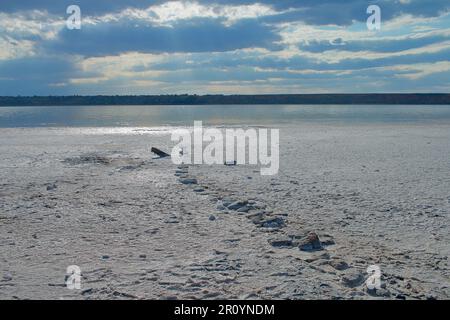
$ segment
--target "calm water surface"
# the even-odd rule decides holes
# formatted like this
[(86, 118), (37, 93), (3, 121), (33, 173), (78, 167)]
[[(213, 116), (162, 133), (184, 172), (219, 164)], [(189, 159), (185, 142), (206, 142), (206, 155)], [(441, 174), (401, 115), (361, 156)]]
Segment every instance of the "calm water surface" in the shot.
[(44, 107), (0, 107), (0, 127), (127, 127), (139, 127), (173, 125), (178, 126), (187, 125), (192, 126), (194, 120), (202, 120), (205, 125), (267, 125), (309, 122), (355, 123), (364, 122), (376, 123), (393, 122), (417, 122), (450, 123), (450, 106), (394, 106), (388, 105), (382, 106), (360, 105), (345, 106), (329, 105), (254, 105), (250, 106), (236, 105), (218, 105), (214, 106), (78, 106)]

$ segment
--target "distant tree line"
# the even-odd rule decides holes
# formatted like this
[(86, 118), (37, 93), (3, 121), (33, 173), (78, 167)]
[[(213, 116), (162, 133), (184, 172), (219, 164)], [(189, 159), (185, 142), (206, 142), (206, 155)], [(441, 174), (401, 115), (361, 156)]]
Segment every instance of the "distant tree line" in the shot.
[(278, 104), (378, 104), (433, 105), (450, 105), (450, 94), (303, 94), (281, 95), (189, 95), (153, 95), (125, 96), (121, 95), (111, 96), (102, 95), (94, 96), (8, 96), (0, 96), (0, 106), (63, 106), (88, 105), (92, 106), (99, 105), (220, 105), (233, 105)]

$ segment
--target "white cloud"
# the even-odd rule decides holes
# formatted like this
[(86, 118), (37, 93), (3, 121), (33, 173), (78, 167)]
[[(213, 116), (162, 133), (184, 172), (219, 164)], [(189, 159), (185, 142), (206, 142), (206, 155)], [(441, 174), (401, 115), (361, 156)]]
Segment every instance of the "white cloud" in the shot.
[(383, 69), (388, 70), (398, 71), (402, 72), (398, 76), (398, 77), (407, 79), (412, 80), (417, 80), (424, 77), (437, 73), (441, 73), (450, 71), (450, 61), (439, 61), (441, 62), (429, 63), (425, 63), (409, 65), (399, 65), (391, 67), (385, 68)]
[[(442, 26), (448, 25), (450, 13), (433, 18), (420, 18), (406, 15), (384, 22), (382, 32), (376, 33), (368, 31), (364, 23), (355, 22), (350, 26), (315, 26), (297, 22), (281, 23), (272, 25), (282, 37), (280, 44), (284, 49), (271, 51), (267, 49), (253, 48), (224, 52), (178, 53), (166, 53), (156, 54), (129, 52), (125, 54), (86, 58), (66, 52), (66, 58), (78, 68), (76, 74), (50, 85), (55, 87), (63, 86), (86, 90), (123, 93), (148, 93), (149, 89), (156, 93), (192, 92), (243, 93), (265, 92), (269, 93), (309, 91), (321, 92), (331, 88), (337, 91), (344, 91), (364, 85), (359, 77), (365, 70), (370, 75), (371, 70), (380, 75), (387, 70), (392, 77), (381, 80), (374, 75), (371, 84), (380, 87), (412, 80), (420, 80), (430, 75), (450, 71), (450, 61), (403, 64), (385, 67), (365, 68), (364, 61), (347, 70), (336, 70), (335, 65), (328, 70), (325, 64), (337, 64), (356, 59), (370, 60), (436, 53), (450, 49), (450, 40), (438, 40), (450, 37), (450, 28)], [(175, 27), (177, 22), (200, 18), (218, 19), (226, 25), (231, 25), (242, 19), (255, 18), (282, 14), (271, 6), (258, 3), (250, 5), (237, 5), (201, 4), (195, 1), (170, 1), (143, 9), (126, 9), (117, 13), (111, 13), (100, 16), (83, 16), (83, 25), (103, 23), (106, 28), (123, 19), (133, 21), (142, 28), (145, 23)], [(32, 11), (8, 14), (0, 12), (0, 62), (28, 56), (46, 56), (44, 46), (40, 47), (41, 43), (54, 40), (65, 25), (65, 16), (52, 16), (46, 12)], [(402, 49), (379, 52), (375, 50), (347, 51), (341, 44), (352, 41), (372, 41), (376, 42), (410, 40), (435, 37), (429, 41), (417, 41), (418, 44), (436, 42), (411, 49)], [(337, 44), (330, 49), (314, 52), (303, 50), (298, 44), (323, 41)], [(295, 66), (287, 65), (291, 58), (298, 58)], [(298, 61), (306, 61), (305, 65), (299, 65)], [(260, 59), (262, 67), (256, 67)], [(255, 79), (246, 81), (241, 79)]]
[(198, 18), (225, 19), (225, 25), (230, 25), (239, 20), (281, 14), (288, 11), (276, 11), (270, 6), (257, 3), (248, 5), (228, 5), (210, 4), (206, 5), (193, 1), (170, 1), (160, 4), (151, 6), (145, 9), (128, 8), (117, 14), (109, 14), (99, 17), (90, 17), (86, 19), (86, 23), (95, 23), (99, 21), (105, 22), (112, 21), (116, 21), (124, 18), (133, 19), (140, 21), (145, 21), (156, 25), (171, 26), (176, 22), (182, 20), (188, 20)]
[(34, 42), (27, 40), (15, 40), (10, 37), (6, 36), (0, 36), (0, 60), (6, 60), (20, 58), (28, 56), (32, 56), (35, 55), (34, 48)]
[(60, 17), (51, 16), (47, 12), (39, 11), (8, 14), (0, 12), (0, 28), (3, 34), (7, 34), (11, 36), (15, 36), (17, 38), (21, 38), (33, 36), (38, 36), (41, 38), (46, 40), (55, 38), (58, 32), (65, 24), (65, 20)]
[(323, 62), (330, 63), (338, 63), (344, 60), (360, 59), (371, 60), (404, 56), (425, 54), (434, 53), (450, 49), (450, 41), (446, 41), (437, 43), (417, 48), (392, 52), (383, 52), (361, 51), (356, 52), (352, 51), (338, 50), (330, 50), (319, 53), (306, 52), (299, 50), (299, 55), (300, 55)]

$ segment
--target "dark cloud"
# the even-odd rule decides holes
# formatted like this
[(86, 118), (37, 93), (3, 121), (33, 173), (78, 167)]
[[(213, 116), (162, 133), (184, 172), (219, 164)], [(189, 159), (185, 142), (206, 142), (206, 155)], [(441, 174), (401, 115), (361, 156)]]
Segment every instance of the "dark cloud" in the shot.
[(19, 78), (23, 80), (32, 79), (36, 77), (39, 77), (44, 74), (48, 76), (48, 78), (52, 78), (52, 81), (57, 81), (65, 78), (69, 74), (75, 72), (76, 68), (71, 60), (55, 57), (29, 57), (10, 60), (0, 60), (1, 77), (7, 78), (12, 77)]
[[(6, 60), (0, 61), (0, 95), (30, 95), (61, 91), (64, 87), (58, 88), (58, 85), (65, 82), (70, 78), (79, 74), (79, 70), (71, 59), (67, 59), (56, 57), (30, 57), (11, 60)], [(88, 74), (83, 75), (88, 77)]]
[(116, 55), (121, 53), (135, 51), (149, 53), (172, 52), (217, 52), (256, 47), (275, 49), (274, 42), (281, 39), (270, 27), (262, 25), (254, 20), (242, 20), (230, 26), (226, 26), (216, 19), (196, 19), (178, 23), (173, 27), (144, 25), (132, 20), (122, 20), (114, 24), (104, 23), (93, 25), (83, 25), (82, 30), (74, 30), (62, 29), (56, 40), (50, 41), (43, 45), (46, 50), (52, 52), (58, 52), (88, 56)]

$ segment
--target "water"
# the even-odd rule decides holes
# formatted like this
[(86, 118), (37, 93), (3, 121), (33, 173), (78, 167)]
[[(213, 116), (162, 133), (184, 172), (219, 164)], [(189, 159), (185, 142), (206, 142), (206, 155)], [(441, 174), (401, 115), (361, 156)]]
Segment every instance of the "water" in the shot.
[(264, 125), (308, 122), (355, 123), (417, 122), (450, 123), (450, 106), (399, 106), (387, 105), (383, 106), (355, 105), (348, 106), (338, 105), (253, 105), (249, 106), (235, 105), (219, 105), (215, 106), (71, 106), (49, 107), (0, 107), (0, 127), (142, 127), (172, 125), (179, 126), (188, 125), (192, 127), (194, 120), (202, 120), (205, 125)]

